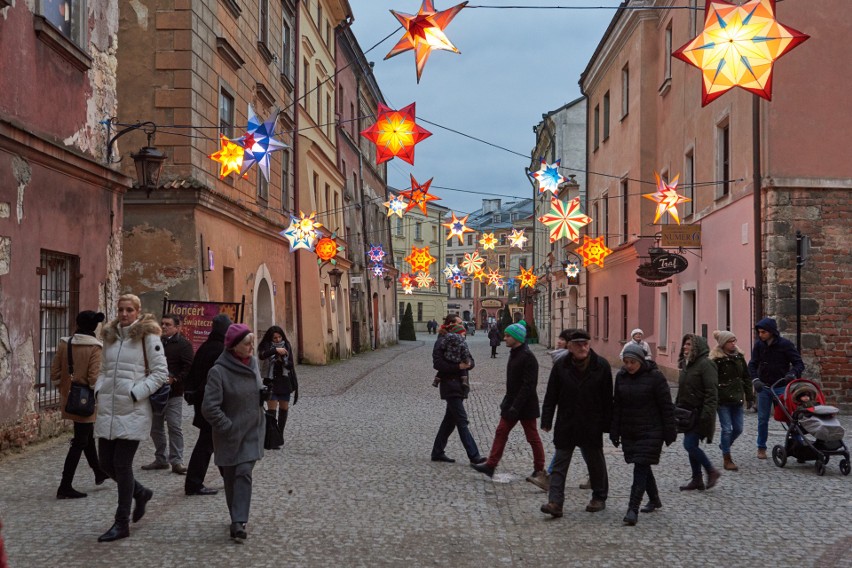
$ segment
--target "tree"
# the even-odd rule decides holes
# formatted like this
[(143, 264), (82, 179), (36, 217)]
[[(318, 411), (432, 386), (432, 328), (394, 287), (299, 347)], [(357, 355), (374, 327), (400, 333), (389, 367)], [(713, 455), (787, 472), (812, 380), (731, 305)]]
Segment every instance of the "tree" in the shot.
[(399, 333), (399, 339), (412, 341), (416, 340), (412, 310), (410, 302), (408, 303), (401, 321)]
[(501, 318), (500, 323), (501, 334), (505, 332), (505, 330), (508, 326), (513, 324), (513, 320), (512, 316), (508, 307), (503, 310)]

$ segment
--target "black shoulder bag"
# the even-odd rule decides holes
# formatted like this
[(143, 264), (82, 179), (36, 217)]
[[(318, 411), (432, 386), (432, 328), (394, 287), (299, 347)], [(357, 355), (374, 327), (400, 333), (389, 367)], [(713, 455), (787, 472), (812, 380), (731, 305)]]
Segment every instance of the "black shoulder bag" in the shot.
[(76, 416), (87, 417), (92, 416), (95, 411), (95, 401), (94, 390), (87, 384), (83, 384), (75, 382), (73, 360), (72, 337), (69, 337), (67, 348), (68, 368), (68, 372), (71, 379), (71, 384), (65, 408), (65, 412)]

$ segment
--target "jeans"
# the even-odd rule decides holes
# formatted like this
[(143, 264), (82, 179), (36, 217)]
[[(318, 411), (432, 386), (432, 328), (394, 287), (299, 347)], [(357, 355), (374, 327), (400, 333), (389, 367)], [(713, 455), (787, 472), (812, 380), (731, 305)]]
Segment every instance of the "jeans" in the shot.
[(115, 515), (115, 522), (127, 524), (130, 518), (131, 506), (133, 498), (141, 494), (146, 489), (133, 476), (133, 460), (140, 441), (120, 439), (111, 440), (100, 438), (98, 448), (101, 469), (111, 478), (116, 481), (118, 492), (118, 504)]
[(461, 398), (451, 398), (446, 400), (446, 411), (434, 441), (431, 457), (436, 459), (444, 454), (446, 445), (450, 435), (454, 429), (458, 430), (459, 436), (469, 459), (472, 460), (479, 457), (479, 451), (475, 442), (469, 430), (467, 414), (464, 407), (464, 400)]
[(732, 403), (730, 404), (722, 404), (718, 406), (717, 412), (721, 429), (720, 446), (723, 454), (730, 454), (732, 443), (743, 433), (744, 415), (744, 411), (741, 403)]
[[(772, 411), (772, 404), (773, 400), (769, 390), (770, 387), (765, 387), (757, 394), (758, 414), (758, 424), (757, 447), (760, 449), (766, 449), (766, 444), (768, 437), (768, 426)], [(776, 395), (782, 395), (784, 392), (784, 387), (773, 389)]]
[(247, 523), (249, 515), (252, 491), (252, 472), (256, 461), (250, 461), (231, 466), (220, 466), (219, 470), (223, 478), (227, 504), (232, 522)]
[[(174, 396), (169, 399), (162, 413), (154, 412), (151, 429), (151, 437), (155, 446), (155, 462), (163, 464), (167, 463), (174, 465), (183, 463), (184, 444), (182, 430), (183, 399), (179, 396)], [(167, 424), (169, 435), (169, 454), (167, 460), (166, 451), (166, 441), (165, 424)]]
[(81, 457), (84, 453), (88, 464), (95, 474), (98, 479), (102, 472), (98, 461), (98, 457), (93, 435), (94, 429), (94, 423), (82, 423), (74, 422), (74, 434), (66, 458), (62, 474), (61, 487), (65, 489), (70, 489)]
[(205, 423), (200, 427), (197, 441), (190, 458), (187, 468), (185, 484), (185, 492), (194, 492), (200, 490), (203, 486), (205, 478), (213, 452), (212, 429), (209, 423)]
[(683, 438), (683, 446), (686, 450), (688, 454), (693, 478), (702, 478), (702, 467), (709, 473), (713, 468), (708, 458), (704, 452), (700, 447), (700, 438), (698, 432), (686, 432)]
[[(489, 457), (486, 463), (490, 468), (495, 468), (499, 462), (503, 454), (508, 438), (510, 432), (519, 421), (515, 420), (508, 420), (501, 417), (497, 427), (494, 439)], [(528, 442), (533, 450), (534, 468), (534, 472), (543, 471), (545, 459), (543, 445), (537, 430), (537, 419), (530, 419), (520, 421)]]
[[(608, 494), (608, 476), (605, 459), (602, 448), (581, 447), (581, 454), (586, 462), (589, 472), (592, 491), (592, 498), (601, 501), (606, 501)], [(567, 472), (574, 452), (575, 446), (564, 449), (557, 449), (554, 457), (550, 485), (548, 501), (561, 506), (564, 501), (564, 489)]]

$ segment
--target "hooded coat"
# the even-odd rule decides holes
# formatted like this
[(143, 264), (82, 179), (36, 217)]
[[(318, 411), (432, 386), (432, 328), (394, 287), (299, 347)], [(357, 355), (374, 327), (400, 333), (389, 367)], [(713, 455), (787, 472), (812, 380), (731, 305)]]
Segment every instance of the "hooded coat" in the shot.
[[(51, 382), (60, 389), (60, 406), (63, 418), (79, 423), (95, 423), (97, 411), (88, 417), (70, 414), (65, 412), (66, 405), (72, 382), (87, 385), (94, 388), (97, 382), (101, 367), (102, 351), (103, 343), (91, 335), (76, 333), (72, 337), (62, 337), (51, 365)], [(69, 339), (71, 340), (72, 356), (74, 368), (74, 379), (69, 375), (68, 354)]]
[(613, 419), (609, 437), (621, 440), (624, 458), (627, 463), (658, 464), (664, 442), (669, 445), (675, 441), (677, 433), (674, 417), (674, 407), (668, 382), (652, 361), (645, 361), (637, 372), (632, 375), (623, 368), (618, 372), (615, 381)]
[(736, 352), (732, 354), (727, 354), (721, 346), (715, 346), (708, 355), (716, 365), (718, 378), (718, 405), (742, 404), (744, 400), (751, 404), (754, 398), (752, 384), (743, 352), (737, 347)]
[(754, 344), (748, 369), (752, 379), (759, 379), (768, 386), (772, 386), (778, 381), (777, 387), (783, 387), (796, 378), (800, 378), (804, 370), (804, 364), (794, 344), (781, 336), (775, 320), (771, 318), (764, 318), (755, 325), (755, 329), (763, 329), (771, 333), (772, 338), (768, 343), (758, 339)]
[(535, 419), (540, 416), (539, 403), (537, 392), (538, 362), (527, 345), (522, 344), (511, 349), (507, 366), (506, 393), (500, 405), (502, 417), (508, 420), (524, 420)]
[(239, 360), (229, 351), (225, 351), (219, 357), (213, 367), (209, 372), (202, 405), (203, 416), (211, 424), (214, 450), (214, 463), (218, 466), (234, 466), (241, 463), (257, 461), (264, 456), (263, 448), (265, 436), (266, 424), (260, 392), (263, 386), (256, 357), (251, 357), (248, 366)]
[(709, 358), (709, 350), (707, 342), (703, 337), (692, 334), (688, 334), (683, 337), (682, 345), (689, 339), (692, 343), (692, 347), (689, 357), (681, 360), (681, 368), (678, 385), (677, 406), (690, 409), (696, 409), (700, 412), (696, 426), (692, 432), (697, 432), (700, 438), (706, 439), (708, 443), (712, 442), (712, 438), (715, 430), (715, 420), (718, 403), (718, 378), (716, 366)]
[[(116, 318), (103, 328), (102, 335), (103, 342), (102, 367), (95, 388), (98, 405), (94, 436), (111, 440), (122, 439), (143, 441), (149, 439), (152, 420), (152, 410), (148, 397), (160, 388), (168, 379), (168, 369), (160, 337), (161, 328), (152, 314), (146, 314), (125, 328), (120, 326)], [(149, 374), (146, 374), (145, 358), (147, 353)]]

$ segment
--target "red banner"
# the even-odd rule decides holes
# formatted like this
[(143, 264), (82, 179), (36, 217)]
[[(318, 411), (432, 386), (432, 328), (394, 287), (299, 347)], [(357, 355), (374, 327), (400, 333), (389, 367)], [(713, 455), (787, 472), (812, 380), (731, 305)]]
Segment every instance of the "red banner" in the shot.
[(204, 302), (198, 301), (165, 300), (164, 305), (164, 314), (171, 313), (179, 316), (181, 320), (181, 334), (191, 342), (195, 351), (200, 345), (205, 342), (212, 330), (212, 319), (219, 314), (227, 314), (233, 323), (241, 322), (241, 304), (237, 303)]

